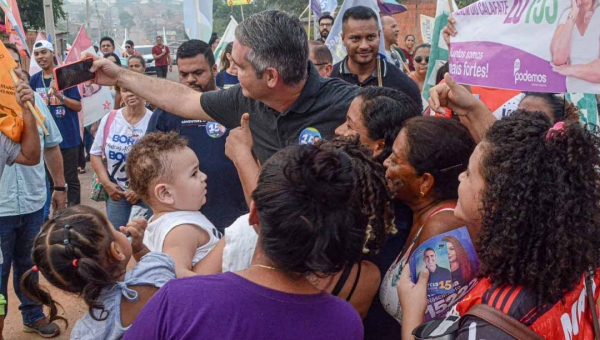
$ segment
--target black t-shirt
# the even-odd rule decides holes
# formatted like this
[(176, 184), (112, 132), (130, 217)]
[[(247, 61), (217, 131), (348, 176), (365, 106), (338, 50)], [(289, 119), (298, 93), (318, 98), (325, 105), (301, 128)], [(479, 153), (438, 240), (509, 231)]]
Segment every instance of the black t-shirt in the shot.
[[(403, 92), (410, 97), (414, 101), (421, 112), (423, 110), (421, 93), (417, 84), (399, 69), (385, 60), (381, 59), (382, 85), (385, 87), (392, 88)], [(378, 86), (377, 75), (377, 71), (362, 82), (359, 81), (357, 75), (351, 73), (347, 66), (348, 57), (347, 57), (333, 66), (332, 78), (338, 78), (355, 85), (363, 87), (370, 86)]]
[(222, 232), (240, 216), (248, 212), (247, 206), (237, 171), (235, 167), (225, 154), (225, 144), (229, 131), (219, 127), (217, 123), (198, 120), (187, 120), (158, 108), (154, 111), (148, 126), (147, 133), (155, 131), (168, 132), (173, 131), (188, 139), (188, 145), (194, 152), (200, 161), (200, 170), (207, 175), (207, 197), (206, 202), (201, 209), (202, 213)]
[(340, 80), (320, 77), (313, 65), (309, 62), (308, 78), (300, 96), (289, 109), (282, 113), (276, 111), (257, 100), (246, 98), (242, 93), (242, 89), (239, 84), (227, 90), (204, 93), (201, 98), (201, 104), (204, 111), (216, 121), (230, 129), (239, 126), (241, 117), (246, 112), (250, 114), (250, 128), (254, 141), (254, 152), (262, 164), (276, 152), (287, 146), (297, 144), (313, 144), (315, 139), (332, 139), (335, 135), (334, 130), (345, 121), (349, 105), (356, 95), (357, 87)]

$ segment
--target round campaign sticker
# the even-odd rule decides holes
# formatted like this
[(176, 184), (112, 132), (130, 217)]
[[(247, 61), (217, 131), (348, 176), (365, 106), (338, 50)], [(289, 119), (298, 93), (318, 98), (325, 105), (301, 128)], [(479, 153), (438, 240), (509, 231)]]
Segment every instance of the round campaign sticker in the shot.
[(320, 133), (317, 129), (312, 127), (308, 127), (302, 131), (299, 137), (299, 144), (302, 145), (313, 145), (314, 143), (322, 138)]
[(62, 118), (66, 115), (66, 111), (64, 107), (62, 106), (57, 106), (54, 111), (56, 119), (57, 118)]
[(207, 122), (206, 125), (206, 131), (209, 136), (213, 138), (218, 138), (222, 137), (225, 133), (227, 129), (222, 125), (219, 124), (215, 122)]

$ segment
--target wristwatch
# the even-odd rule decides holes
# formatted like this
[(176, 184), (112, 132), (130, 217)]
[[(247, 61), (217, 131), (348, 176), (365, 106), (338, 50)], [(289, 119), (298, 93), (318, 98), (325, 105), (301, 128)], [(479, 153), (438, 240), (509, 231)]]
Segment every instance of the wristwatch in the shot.
[(62, 102), (64, 102), (66, 98), (66, 97), (63, 93), (62, 96), (60, 100)]
[(68, 190), (68, 184), (66, 184), (62, 187), (58, 186), (59, 187), (55, 186), (53, 188), (54, 191), (65, 192)]

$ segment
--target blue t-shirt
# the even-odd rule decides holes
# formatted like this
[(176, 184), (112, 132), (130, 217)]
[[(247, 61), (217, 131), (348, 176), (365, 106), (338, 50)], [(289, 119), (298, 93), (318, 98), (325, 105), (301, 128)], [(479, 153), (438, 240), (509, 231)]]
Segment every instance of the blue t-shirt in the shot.
[(194, 152), (200, 161), (200, 170), (207, 175), (207, 197), (206, 202), (200, 210), (221, 232), (230, 225), (240, 216), (248, 212), (247, 206), (237, 171), (234, 165), (225, 154), (225, 144), (229, 131), (223, 126), (217, 123), (198, 120), (188, 120), (164, 111), (157, 107), (152, 116), (148, 125), (147, 134), (154, 131), (169, 132), (173, 131), (188, 139), (188, 145)]
[[(70, 109), (60, 101), (59, 97), (53, 95), (48, 98), (46, 90), (50, 90), (51, 79), (44, 79), (41, 71), (32, 76), (29, 83), (30, 87), (42, 97), (48, 108), (64, 140), (59, 145), (60, 149), (65, 149), (79, 147), (81, 140), (80, 133), (78, 112)], [(66, 97), (74, 100), (81, 101), (81, 97), (77, 86), (69, 89), (62, 91)]]
[(219, 88), (223, 89), (227, 89), (230, 87), (239, 83), (238, 77), (230, 74), (225, 71), (222, 71), (217, 74), (216, 79), (216, 84)]

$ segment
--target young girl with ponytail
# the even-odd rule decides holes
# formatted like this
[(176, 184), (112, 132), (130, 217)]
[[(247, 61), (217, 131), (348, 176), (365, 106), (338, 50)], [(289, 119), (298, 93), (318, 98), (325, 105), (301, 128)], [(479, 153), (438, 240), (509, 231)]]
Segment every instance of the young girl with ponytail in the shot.
[[(49, 292), (39, 286), (36, 277), (38, 272), (42, 274), (50, 284), (62, 290), (80, 295), (90, 309), (76, 324), (71, 334), (71, 339), (120, 339), (133, 322), (142, 308), (155, 292), (169, 280), (175, 278), (174, 263), (168, 255), (149, 252), (142, 242), (146, 220), (136, 219), (121, 228), (121, 232), (116, 231), (105, 216), (98, 210), (82, 205), (68, 208), (52, 219), (45, 223), (34, 241), (32, 253), (33, 268), (25, 273), (21, 282), (21, 291), (29, 298), (50, 307), (49, 321), (65, 318), (57, 315), (57, 304), (52, 298)], [(139, 262), (128, 272), (126, 268), (132, 256)], [(130, 233), (133, 240), (131, 244), (124, 232)]]

